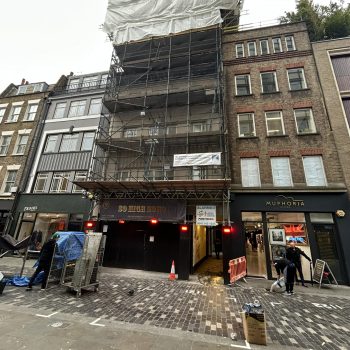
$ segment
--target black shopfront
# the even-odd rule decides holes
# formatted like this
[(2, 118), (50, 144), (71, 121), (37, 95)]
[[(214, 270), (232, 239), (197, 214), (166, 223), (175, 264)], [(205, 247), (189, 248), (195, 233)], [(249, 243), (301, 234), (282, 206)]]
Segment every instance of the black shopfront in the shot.
[[(312, 193), (281, 193), (275, 194), (259, 193), (231, 193), (231, 203), (230, 207), (231, 219), (234, 223), (234, 231), (228, 241), (229, 247), (224, 248), (230, 259), (246, 255), (248, 276), (263, 277), (270, 279), (275, 278), (275, 272), (272, 263), (275, 248), (280, 248), (275, 244), (276, 234), (282, 231), (285, 244), (292, 239), (311, 258), (314, 263), (316, 259), (325, 260), (331, 268), (340, 284), (349, 284), (350, 278), (350, 256), (344, 254), (350, 246), (350, 212), (349, 201), (346, 193)], [(312, 278), (308, 261), (303, 258), (305, 280)]]

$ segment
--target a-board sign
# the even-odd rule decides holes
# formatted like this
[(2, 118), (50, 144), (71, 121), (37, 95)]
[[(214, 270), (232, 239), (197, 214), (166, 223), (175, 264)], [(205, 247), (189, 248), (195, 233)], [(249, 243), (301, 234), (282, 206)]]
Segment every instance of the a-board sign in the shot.
[(323, 277), (323, 273), (326, 265), (326, 262), (322, 260), (318, 259), (317, 259), (315, 263), (312, 279), (314, 279), (312, 280), (318, 283), (321, 283)]

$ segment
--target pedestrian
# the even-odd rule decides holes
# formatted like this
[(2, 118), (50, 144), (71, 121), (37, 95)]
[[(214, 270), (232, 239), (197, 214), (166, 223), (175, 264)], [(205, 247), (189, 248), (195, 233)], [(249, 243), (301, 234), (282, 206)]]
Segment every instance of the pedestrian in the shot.
[(221, 240), (219, 236), (220, 232), (221, 231), (217, 231), (216, 234), (215, 240), (214, 243), (216, 257), (218, 260), (220, 256), (221, 246)]
[(286, 252), (286, 258), (295, 265), (295, 276), (296, 278), (296, 269), (297, 270), (299, 274), (300, 279), (302, 283), (302, 286), (306, 287), (302, 270), (301, 257), (301, 255), (305, 257), (307, 260), (311, 262), (311, 259), (299, 248), (295, 246), (295, 242), (294, 240), (290, 240), (289, 242), (289, 246)]
[(31, 291), (32, 290), (32, 286), (36, 278), (41, 271), (44, 271), (43, 280), (42, 278), (41, 290), (45, 290), (48, 277), (54, 252), (55, 251), (56, 241), (57, 241), (59, 237), (59, 233), (54, 233), (50, 239), (43, 245), (38, 261), (38, 265), (28, 284), (27, 291)]
[(286, 292), (285, 293), (290, 296), (294, 294), (293, 290), (294, 286), (294, 282), (296, 270), (296, 268), (294, 263), (288, 260), (287, 259), (287, 264), (284, 270), (284, 276), (286, 288)]

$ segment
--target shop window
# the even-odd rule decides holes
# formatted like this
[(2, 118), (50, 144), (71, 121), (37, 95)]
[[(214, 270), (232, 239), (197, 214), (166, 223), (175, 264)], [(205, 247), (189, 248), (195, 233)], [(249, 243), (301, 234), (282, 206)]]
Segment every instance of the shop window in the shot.
[(259, 159), (257, 158), (242, 158), (241, 161), (241, 169), (242, 187), (260, 187), (261, 185), (260, 178), (259, 163)]
[(332, 213), (310, 213), (310, 221), (313, 223), (328, 223), (333, 224), (334, 222)]
[(253, 221), (261, 222), (262, 220), (262, 213), (260, 212), (242, 212), (241, 218), (242, 216), (242, 221), (250, 221), (255, 222)]
[(83, 230), (84, 214), (71, 214), (69, 219), (68, 226), (68, 231), (81, 231)]
[(58, 135), (49, 135), (47, 138), (45, 147), (44, 152), (47, 153), (52, 153), (56, 151), (56, 144), (58, 139)]
[(64, 114), (66, 106), (66, 102), (56, 103), (55, 113), (54, 111), (53, 119), (59, 119), (64, 118)]
[(255, 56), (257, 55), (256, 44), (255, 42), (248, 42), (248, 55), (251, 56)]
[(273, 51), (274, 53), (278, 53), (282, 52), (281, 38), (280, 40), (279, 36), (278, 38), (274, 38), (272, 39)]
[(295, 109), (294, 112), (295, 120), (298, 134), (304, 134), (315, 133), (316, 131), (312, 110), (310, 108), (308, 109)]
[(33, 193), (43, 193), (45, 190), (49, 175), (48, 173), (38, 173), (37, 175), (35, 184)]
[(297, 90), (306, 89), (307, 87), (303, 68), (292, 68), (294, 69), (289, 69), (287, 70), (289, 86), (289, 89), (293, 91)]
[(248, 74), (244, 74), (246, 75), (236, 75), (235, 78), (236, 95), (239, 96), (250, 95), (251, 93), (250, 75)]
[(255, 125), (254, 118), (254, 114), (252, 113), (245, 113), (243, 114), (239, 114), (237, 115), (238, 119), (239, 137), (243, 137), (256, 136)]
[(267, 131), (267, 135), (270, 136), (277, 136), (284, 135), (285, 133), (282, 112), (280, 111), (272, 111), (270, 112), (265, 112), (266, 125)]
[(260, 74), (261, 78), (261, 89), (262, 93), (271, 93), (278, 92), (279, 89), (278, 88), (276, 72), (274, 71), (270, 72), (265, 72)]
[(264, 39), (260, 40), (260, 49), (261, 55), (264, 55), (269, 54), (269, 46), (268, 39)]
[(60, 147), (59, 152), (72, 152), (77, 151), (77, 146), (78, 138), (79, 134), (77, 133), (73, 134), (67, 134), (63, 135)]
[(292, 178), (289, 159), (288, 157), (272, 157), (271, 160), (271, 165), (273, 178), (273, 182), (274, 186), (279, 187), (288, 187), (293, 186)]
[(245, 56), (244, 51), (244, 45), (243, 43), (239, 43), (235, 45), (236, 49), (236, 58), (243, 58)]
[(69, 183), (70, 172), (60, 172), (58, 173), (54, 173), (53, 176), (51, 184), (50, 192), (55, 193), (63, 193), (67, 192), (68, 187)]
[(304, 170), (306, 181), (307, 186), (327, 186), (327, 183), (324, 169), (322, 157), (320, 156), (304, 156), (303, 158), (303, 162)]

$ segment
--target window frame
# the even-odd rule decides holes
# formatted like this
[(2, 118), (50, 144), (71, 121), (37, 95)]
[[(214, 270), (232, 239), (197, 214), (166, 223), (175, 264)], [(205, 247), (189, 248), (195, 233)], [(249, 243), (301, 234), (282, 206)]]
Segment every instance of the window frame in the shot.
[[(80, 148), (80, 151), (92, 151), (94, 145), (95, 133), (94, 131), (90, 131), (88, 132), (84, 132), (83, 135)], [(86, 142), (86, 139), (92, 139), (91, 146), (91, 148), (83, 148), (84, 144), (84, 139)], [(91, 136), (93, 137), (87, 137), (85, 136), (89, 134), (93, 135)]]
[[(239, 75), (235, 75), (235, 95), (238, 96), (248, 96), (252, 94), (251, 83), (250, 74), (237, 74)], [(238, 94), (238, 89), (237, 78), (239, 77), (248, 77), (248, 81), (249, 93), (242, 94)], [(246, 84), (245, 86), (247, 86)]]
[[(62, 136), (58, 152), (61, 153), (77, 152), (78, 150), (79, 133), (74, 133), (70, 134), (62, 134)], [(73, 150), (72, 145), (72, 141), (75, 142), (74, 145), (75, 146)], [(65, 146), (66, 150), (62, 150)], [(69, 145), (69, 149), (68, 147)]]
[[(7, 123), (14, 123), (18, 121), (22, 108), (22, 105), (16, 105), (12, 106), (10, 113), (8, 116), (7, 121)], [(15, 112), (18, 108), (19, 110), (19, 112), (15, 114)], [(14, 117), (16, 118), (13, 118)]]
[[(38, 103), (29, 103), (27, 107), (27, 109), (25, 115), (23, 119), (23, 121), (34, 121), (36, 116), (36, 115), (39, 105)], [(35, 112), (32, 112), (31, 109), (32, 107), (36, 107)], [(33, 116), (31, 119), (30, 116), (33, 115)]]
[[(316, 133), (317, 132), (316, 125), (314, 120), (312, 108), (298, 108), (293, 110), (295, 123), (296, 127), (297, 135), (312, 134)], [(298, 119), (296, 113), (299, 111), (309, 111), (310, 113), (311, 126), (313, 127), (313, 130), (304, 132), (300, 130), (298, 123)], [(311, 129), (306, 129), (309, 130)]]
[[(7, 169), (7, 171), (4, 180), (3, 184), (2, 193), (10, 194), (11, 192), (11, 188), (14, 187), (16, 180), (18, 172), (18, 169)], [(9, 177), (10, 173), (15, 173), (14, 178), (13, 180), (9, 181)], [(9, 183), (12, 184), (8, 189), (8, 191), (6, 191), (6, 189)]]
[(124, 138), (129, 138), (138, 137), (138, 128), (126, 128), (123, 133)]
[[(291, 169), (290, 162), (290, 158), (288, 157), (271, 157), (270, 159), (273, 182), (273, 186), (276, 187), (293, 187), (293, 182)], [(277, 178), (276, 172), (280, 171), (281, 173), (281, 168), (279, 169), (273, 164), (278, 160), (287, 160), (288, 165), (286, 171), (288, 171), (281, 176), (288, 178), (289, 181), (288, 184), (278, 184), (277, 182), (282, 180)]]
[[(44, 152), (42, 153), (57, 153), (56, 149), (57, 147), (58, 136), (60, 135), (56, 134), (49, 134), (51, 135), (47, 135), (45, 143)], [(48, 148), (50, 138), (56, 138), (56, 140), (54, 142), (54, 146), (52, 151), (49, 151), (47, 150)]]
[(99, 75), (95, 75), (93, 76), (89, 76), (83, 77), (82, 84), (82, 88), (89, 88), (98, 86), (99, 81), (98, 76)]
[(68, 118), (72, 118), (81, 117), (85, 115), (86, 103), (87, 102), (86, 99), (84, 100), (71, 101), (68, 112)]
[[(256, 136), (255, 119), (254, 113), (250, 112), (252, 113), (238, 113), (237, 115), (238, 131), (239, 137), (243, 137), (241, 138), (248, 137), (254, 137)], [(252, 121), (253, 131), (250, 135), (245, 135), (245, 134), (241, 132), (240, 119), (242, 116), (246, 116), (249, 115), (252, 117)]]
[[(4, 118), (6, 111), (7, 107), (0, 107), (0, 124)], [(2, 112), (3, 110), (3, 114)]]
[[(74, 177), (73, 181), (76, 181), (80, 179), (82, 180), (86, 180), (88, 173), (88, 171), (86, 170), (82, 171), (77, 171), (74, 173)], [(83, 192), (83, 188), (81, 188), (75, 184), (73, 184), (72, 191), (72, 193), (81, 193)], [(83, 174), (85, 175), (82, 175)]]
[[(0, 156), (6, 156), (9, 150), (9, 149), (13, 135), (14, 134), (4, 134), (0, 135)], [(4, 144), (4, 140), (9, 140), (7, 144)], [(5, 151), (3, 154), (2, 149), (5, 149)]]
[[(285, 135), (285, 129), (284, 125), (283, 114), (281, 110), (278, 110), (274, 111), (266, 111), (264, 112), (265, 116), (265, 120), (267, 136), (281, 136)], [(277, 133), (279, 134), (271, 133), (276, 131), (269, 131), (269, 127), (268, 120), (278, 120), (278, 119), (280, 120), (282, 128), (282, 133)], [(273, 113), (278, 113), (279, 115), (279, 117), (272, 117), (268, 118), (268, 114), (272, 114)]]
[[(91, 115), (100, 115), (102, 110), (102, 97), (98, 97), (100, 98), (92, 98), (90, 101), (89, 109), (88, 114)], [(98, 108), (95, 106), (99, 106), (99, 110), (93, 113), (92, 114), (92, 109)], [(96, 101), (99, 100), (99, 103), (96, 103), (92, 101)]]
[[(55, 107), (55, 110), (52, 118), (55, 119), (61, 119), (65, 118), (65, 111), (67, 106), (67, 102), (58, 102)], [(60, 114), (61, 112), (62, 110), (62, 116), (59, 115), (57, 118), (57, 114)], [(64, 107), (61, 107), (62, 106)], [(58, 112), (59, 110), (59, 113)]]
[[(260, 39), (259, 42), (260, 50), (260, 54), (262, 55), (266, 55), (270, 54), (269, 41), (268, 39)], [(263, 52), (262, 47), (262, 42), (266, 42), (266, 44), (267, 52), (265, 53)]]
[[(23, 134), (18, 134), (16, 142), (13, 153), (15, 155), (24, 155), (25, 153), (26, 148), (29, 140), (29, 136), (31, 136), (27, 133), (21, 133)], [(25, 144), (21, 144), (21, 141), (23, 137), (26, 137), (27, 139)], [(19, 152), (19, 148), (24, 146), (23, 152)]]
[[(304, 69), (303, 67), (299, 67), (297, 68), (293, 68), (287, 69), (287, 76), (289, 88), (290, 91), (297, 91), (307, 89), (307, 85), (305, 75)], [(292, 71), (298, 71), (296, 70), (300, 70), (302, 74), (301, 73), (302, 79), (302, 86), (301, 88), (293, 89), (292, 90), (290, 75), (288, 74)]]
[[(257, 187), (261, 187), (261, 182), (260, 169), (259, 158), (257, 157), (253, 157), (251, 158), (241, 158), (240, 161), (241, 171), (241, 175), (242, 187), (247, 188)], [(248, 168), (246, 174), (244, 174), (243, 163), (247, 162), (247, 163), (252, 161), (253, 159), (255, 162), (255, 169), (253, 169), (257, 178), (258, 182), (257, 182), (250, 186), (249, 177), (251, 178), (251, 174), (248, 174), (249, 170)]]
[[(252, 57), (257, 56), (257, 52), (256, 41), (251, 41), (247, 42), (247, 52), (249, 57)], [(251, 50), (250, 47), (252, 43), (253, 45), (254, 51), (253, 49), (254, 54), (251, 54)]]
[[(70, 172), (66, 172), (62, 171), (63, 172), (54, 172), (51, 180), (49, 193), (67, 193), (68, 191), (70, 179)], [(57, 188), (57, 190), (53, 190), (53, 186), (56, 180), (58, 185)], [(62, 189), (62, 184), (64, 184), (65, 182), (66, 179), (66, 185), (64, 192)], [(63, 175), (61, 174), (67, 174), (68, 176), (66, 177)]]
[[(40, 172), (38, 173), (37, 173), (35, 182), (33, 190), (33, 193), (45, 193), (45, 191), (48, 181), (49, 177), (49, 173), (47, 172)], [(44, 180), (43, 186), (42, 190), (37, 190), (38, 184), (38, 183), (40, 180)]]
[[(281, 38), (279, 37), (273, 37), (272, 39), (272, 43), (273, 53), (282, 53), (283, 51)], [(275, 46), (275, 44), (276, 40), (277, 40), (279, 48), (279, 51), (276, 51)]]
[[(244, 44), (243, 42), (241, 43), (237, 43), (235, 44), (235, 48), (236, 58), (244, 58), (245, 56), (245, 51)], [(240, 56), (238, 52), (238, 47), (241, 47), (242, 51), (241, 50), (242, 55)]]
[[(294, 40), (294, 35), (287, 35), (285, 36), (285, 40), (286, 50), (287, 52), (294, 51), (296, 50), (295, 39)], [(291, 38), (292, 47), (294, 48), (291, 49), (289, 48), (287, 40), (289, 39), (287, 38)]]
[[(305, 177), (306, 185), (310, 187), (324, 187), (328, 186), (326, 174), (323, 161), (323, 157), (320, 155), (314, 155), (312, 156), (303, 156), (302, 158), (304, 173)], [(321, 165), (321, 170), (323, 179), (323, 184), (312, 184), (311, 182), (309, 170), (307, 171), (305, 160), (308, 159), (312, 159), (310, 158), (318, 159), (320, 160), (319, 165)], [(314, 169), (315, 171), (315, 164), (311, 164), (310, 167), (310, 169)]]
[[(265, 72), (260, 72), (260, 77), (261, 89), (261, 93), (266, 94), (272, 93), (276, 93), (279, 92), (279, 88), (277, 78), (277, 72), (275, 71), (267, 71)], [(264, 91), (263, 76), (268, 74), (272, 74), (272, 75), (274, 78), (275, 91)]]

